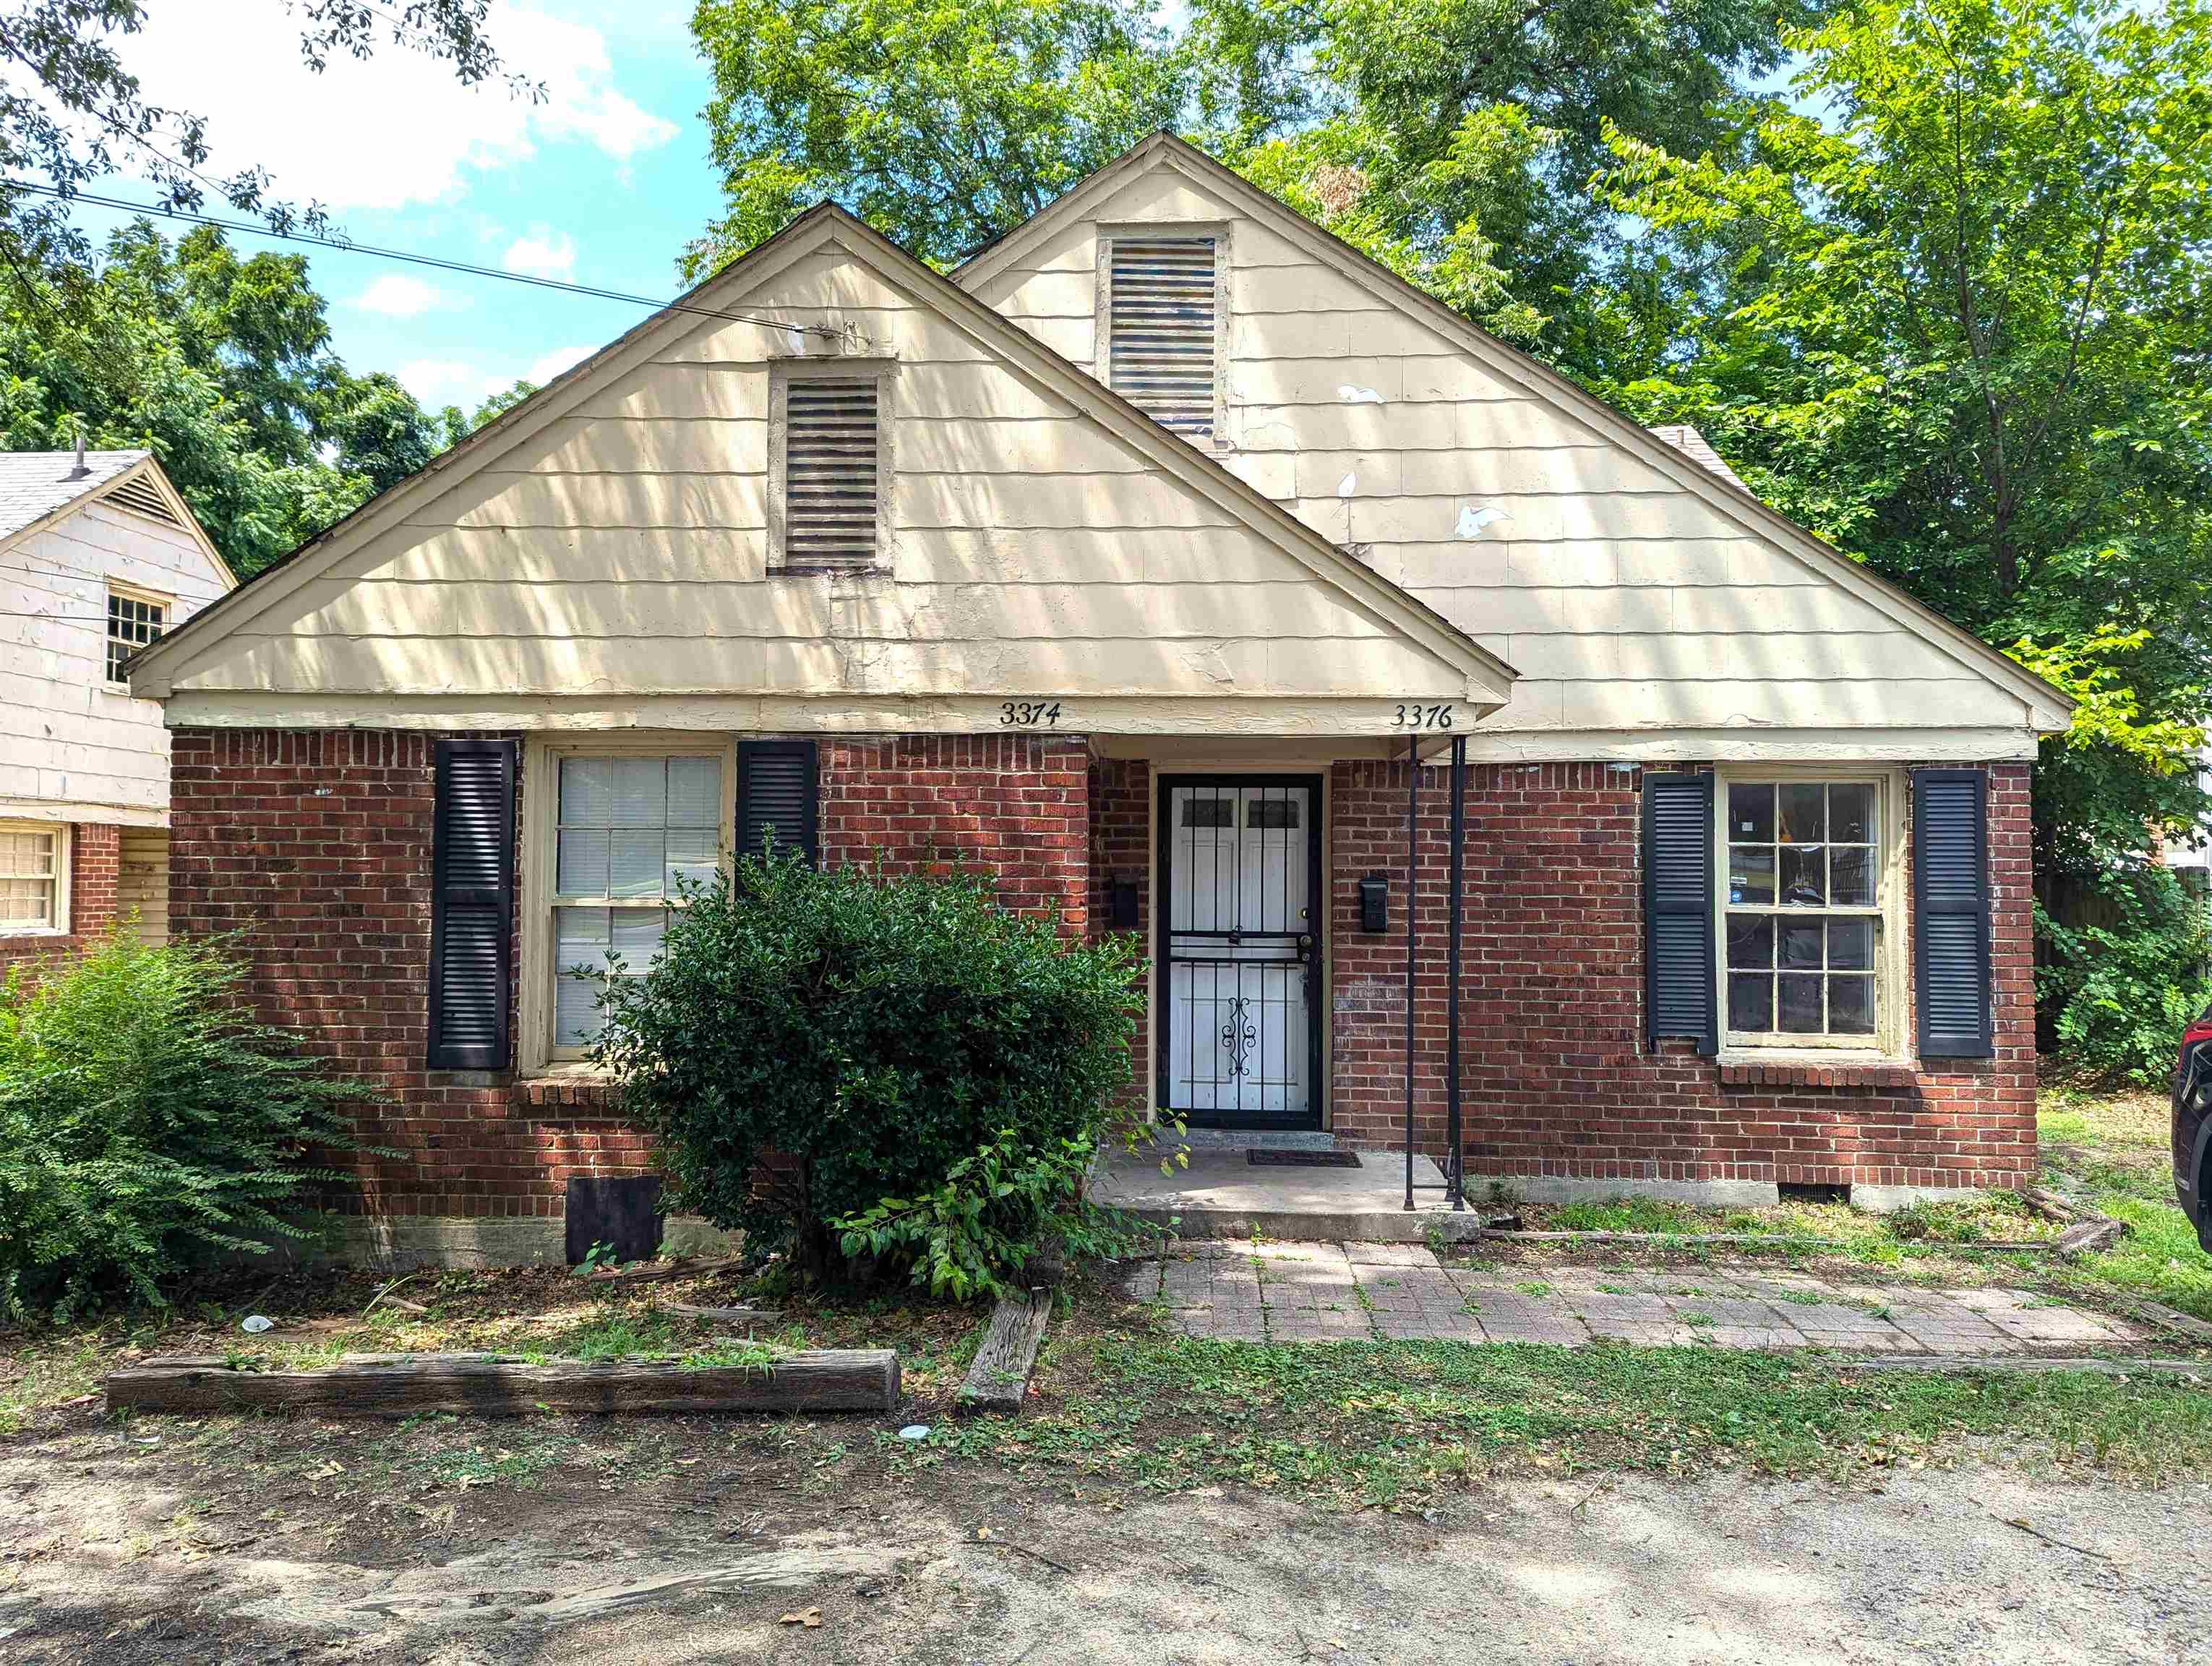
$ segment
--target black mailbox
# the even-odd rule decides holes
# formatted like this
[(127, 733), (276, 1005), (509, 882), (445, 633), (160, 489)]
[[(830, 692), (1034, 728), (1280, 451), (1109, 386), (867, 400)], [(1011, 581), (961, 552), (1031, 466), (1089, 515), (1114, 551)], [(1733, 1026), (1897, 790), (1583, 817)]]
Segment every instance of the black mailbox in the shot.
[(1138, 879), (1116, 873), (1112, 881), (1110, 890), (1109, 928), (1115, 931), (1133, 931), (1139, 928), (1139, 891)]
[(1364, 877), (1359, 882), (1361, 929), (1368, 933), (1382, 933), (1389, 929), (1388, 882), (1384, 874), (1376, 873)]

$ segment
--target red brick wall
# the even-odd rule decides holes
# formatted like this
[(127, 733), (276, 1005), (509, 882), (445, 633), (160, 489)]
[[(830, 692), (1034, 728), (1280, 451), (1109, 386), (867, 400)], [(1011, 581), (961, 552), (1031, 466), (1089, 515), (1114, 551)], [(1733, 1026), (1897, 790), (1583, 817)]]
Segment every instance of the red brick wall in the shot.
[[(373, 1079), (396, 1103), (363, 1111), (363, 1138), (401, 1152), (400, 1158), (350, 1158), (361, 1189), (341, 1201), (380, 1214), (559, 1215), (570, 1176), (638, 1170), (650, 1158), (646, 1140), (613, 1116), (606, 1091), (589, 1082), (518, 1080), (514, 1073), (425, 1070), (434, 735), (384, 732), (180, 731), (173, 735), (172, 927), (179, 933), (248, 929), (252, 997), (266, 1018), (289, 1027), (341, 1070)], [(1063, 738), (950, 737), (897, 742), (825, 741), (822, 759), (823, 849), (832, 860), (883, 860), (890, 870), (946, 860), (993, 872), (1010, 907), (1061, 910), (1066, 929), (1080, 933), (1087, 918), (1088, 821), (1085, 743)]]
[(70, 828), (70, 932), (60, 935), (0, 936), (0, 975), (16, 965), (69, 958), (111, 930), (117, 918), (121, 828), (109, 824), (76, 824)]
[[(1090, 907), (1093, 933), (1101, 935), (1109, 929), (1112, 883), (1117, 874), (1135, 879), (1138, 887), (1138, 913), (1134, 934), (1140, 955), (1152, 953), (1150, 876), (1153, 860), (1150, 804), (1153, 778), (1149, 761), (1105, 758), (1090, 765), (1088, 791), (1090, 815)], [(1121, 1102), (1141, 1109), (1149, 1103), (1152, 1048), (1149, 1010), (1139, 1013), (1137, 1033), (1131, 1044), (1131, 1079)], [(1140, 995), (1148, 992), (1148, 983), (1139, 982)]]
[[(2033, 1169), (2035, 1078), (2027, 766), (1992, 765), (1991, 829), (1998, 1055), (1991, 1061), (1926, 1061), (1912, 1072), (1769, 1067), (1725, 1071), (1679, 1043), (1656, 1056), (1643, 1050), (1638, 771), (1630, 767), (1585, 764), (1474, 767), (1469, 770), (1462, 1023), (1464, 1147), (1471, 1172), (1619, 1181), (1756, 1181), (1936, 1185), (2022, 1183)], [(1332, 773), (1333, 1102), (1337, 1131), (1358, 1144), (1399, 1145), (1403, 1131), (1406, 766), (1339, 763)], [(1432, 1153), (1443, 1146), (1446, 775), (1423, 772), (1415, 1143)], [(1391, 931), (1377, 937), (1358, 932), (1357, 879), (1374, 870), (1391, 877)]]
[(820, 846), (825, 866), (866, 865), (889, 874), (956, 866), (989, 872), (1000, 903), (1018, 914), (1058, 914), (1064, 933), (1081, 937), (1090, 920), (1088, 746), (1083, 738), (1062, 736), (954, 735), (857, 739), (830, 738), (820, 743)]

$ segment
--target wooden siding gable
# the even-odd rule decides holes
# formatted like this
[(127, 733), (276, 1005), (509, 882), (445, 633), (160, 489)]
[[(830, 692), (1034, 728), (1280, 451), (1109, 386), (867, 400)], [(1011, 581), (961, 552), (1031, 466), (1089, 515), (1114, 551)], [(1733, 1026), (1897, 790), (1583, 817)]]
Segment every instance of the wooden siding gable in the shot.
[[(664, 718), (741, 727), (978, 727), (1006, 701), (1080, 700), (1061, 727), (1387, 733), (1396, 700), (1451, 701), (1469, 721), (1506, 697), (1511, 671), (1439, 617), (842, 213), (819, 210), (691, 299), (671, 326), (628, 338), (505, 418), (502, 443), (464, 442), (467, 466), (437, 466), (247, 592), (193, 638), (149, 651), (176, 721), (233, 721), (378, 710), (416, 719), (589, 711), (584, 721), (620, 721), (623, 702), (657, 702)], [(888, 550), (867, 570), (771, 571), (775, 382), (784, 367), (838, 368), (848, 362), (884, 368)]]
[(2068, 698), (1792, 523), (1689, 455), (1465, 320), (1180, 140), (1156, 135), (954, 273), (964, 288), (1076, 363), (1095, 362), (1098, 349), (1095, 273), (1105, 237), (1218, 226), (1228, 257), (1225, 431), (1200, 441), (1229, 469), (1485, 642), (1521, 673), (1511, 701), (1484, 724), (1474, 745), (1481, 757), (1698, 757), (1832, 749), (1906, 756), (1938, 743), (1966, 748), (1942, 756), (2032, 757), (2037, 734), (2065, 727)]

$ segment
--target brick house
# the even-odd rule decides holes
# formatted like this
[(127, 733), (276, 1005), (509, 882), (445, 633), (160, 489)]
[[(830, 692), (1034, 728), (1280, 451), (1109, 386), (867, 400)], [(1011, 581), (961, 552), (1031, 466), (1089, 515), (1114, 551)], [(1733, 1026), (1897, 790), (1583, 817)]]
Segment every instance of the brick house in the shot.
[(1350, 1146), (1445, 1152), (1455, 1098), (1464, 1169), (1542, 1189), (1652, 1188), (1745, 1198), (1806, 1183), (1885, 1192), (2021, 1183), (2034, 1157), (2028, 773), (2039, 738), (2067, 724), (2065, 697), (1762, 505), (1692, 429), (1647, 432), (1164, 135), (1142, 144), (948, 278), (830, 205), (817, 210), (135, 660), (133, 685), (163, 700), (175, 751), (172, 916), (192, 931), (251, 927), (265, 1006), (398, 1099), (373, 1132), (408, 1159), (364, 1164), (363, 1207), (385, 1219), (552, 1218), (570, 1175), (636, 1168), (647, 1156), (581, 1056), (595, 1020), (578, 964), (650, 958), (676, 877), (771, 829), (827, 862), (961, 859), (1070, 933), (1139, 932), (1152, 960), (1129, 1096), (1207, 1127), (1329, 1132)]
[(0, 627), (7, 648), (0, 666), (0, 970), (67, 955), (127, 917), (149, 939), (163, 935), (167, 905), (168, 744), (159, 705), (131, 691), (122, 668), (129, 655), (234, 587), (236, 581), (149, 451), (0, 453)]

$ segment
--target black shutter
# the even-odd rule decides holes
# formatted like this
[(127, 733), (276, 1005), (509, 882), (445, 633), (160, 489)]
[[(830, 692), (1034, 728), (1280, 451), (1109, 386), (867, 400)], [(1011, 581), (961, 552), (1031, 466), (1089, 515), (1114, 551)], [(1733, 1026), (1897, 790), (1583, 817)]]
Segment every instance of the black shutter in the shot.
[(1714, 912), (1713, 775), (1708, 773), (1645, 775), (1644, 784), (1644, 836), (1647, 1040), (1655, 1049), (1661, 1037), (1695, 1037), (1704, 1055), (1717, 1054), (1719, 1043)]
[(1915, 970), (1919, 1053), (1937, 1057), (1990, 1057), (1994, 1053), (1990, 955), (1990, 902), (1987, 843), (1987, 779), (1983, 771), (1971, 769), (1927, 769), (1914, 771), (1913, 857)]
[(738, 791), (736, 833), (738, 854), (757, 856), (762, 851), (764, 835), (772, 833), (775, 848), (781, 853), (797, 848), (811, 864), (818, 860), (818, 831), (817, 745), (811, 741), (751, 741), (740, 743), (738, 749)]
[(428, 1064), (433, 1069), (501, 1069), (508, 1064), (510, 1046), (511, 958), (514, 904), (515, 747), (506, 740), (453, 739), (437, 741), (434, 771), (433, 904)]

